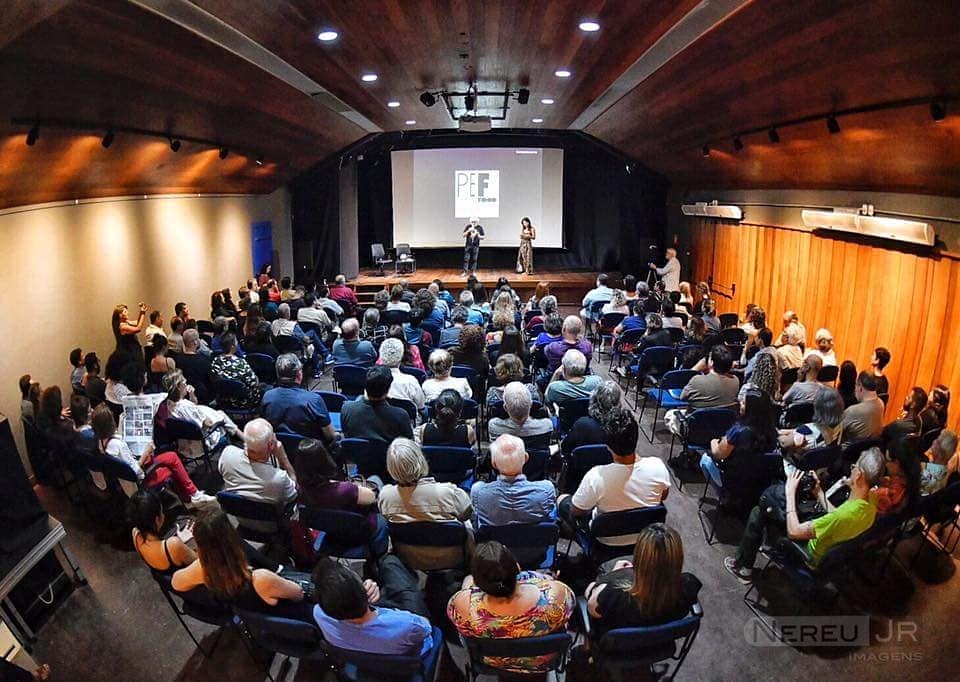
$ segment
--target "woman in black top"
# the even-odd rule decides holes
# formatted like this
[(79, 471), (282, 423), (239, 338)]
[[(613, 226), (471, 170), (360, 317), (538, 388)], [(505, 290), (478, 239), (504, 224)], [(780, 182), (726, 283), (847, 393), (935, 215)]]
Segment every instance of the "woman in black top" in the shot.
[(458, 391), (451, 389), (444, 389), (435, 402), (435, 416), (431, 421), (419, 427), (419, 439), (423, 446), (441, 445), (459, 447), (473, 447), (476, 442), (476, 436), (473, 428), (461, 420), (464, 402), (463, 398)]
[(529, 358), (527, 347), (518, 328), (513, 325), (509, 325), (504, 329), (500, 344), (499, 355), (512, 354), (519, 358), (523, 366), (527, 366)]
[(577, 419), (559, 446), (564, 457), (570, 457), (576, 448), (583, 445), (604, 444), (603, 421), (615, 411), (621, 409), (621, 402), (622, 392), (616, 381), (606, 380), (592, 394), (589, 401), (588, 414)]
[(136, 323), (130, 323), (128, 316), (128, 308), (123, 303), (115, 307), (112, 316), (111, 324), (116, 342), (116, 351), (121, 352), (126, 355), (129, 359), (143, 362), (144, 358), (142, 347), (138, 339), (138, 335), (143, 330), (147, 306), (142, 301), (139, 305), (139, 311)]
[(475, 395), (479, 396), (484, 395), (483, 385), (489, 370), (489, 362), (485, 347), (485, 336), (483, 330), (476, 326), (468, 324), (464, 326), (461, 332), (458, 345), (452, 349), (452, 353), (455, 365), (468, 366), (476, 370), (478, 377), (477, 386), (471, 381), (471, 387)]
[(845, 360), (840, 365), (838, 377), (837, 389), (841, 396), (845, 409), (858, 403), (855, 393), (856, 381), (858, 372), (855, 363), (849, 360)]
[(165, 536), (166, 519), (160, 497), (153, 491), (146, 489), (136, 491), (130, 499), (130, 511), (133, 524), (132, 533), (133, 545), (143, 560), (153, 571), (170, 577), (180, 568), (188, 565), (196, 559), (196, 554), (187, 544), (192, 538), (193, 520), (189, 519), (177, 525), (175, 532)]
[(259, 354), (266, 355), (275, 360), (279, 357), (279, 352), (272, 342), (270, 323), (262, 320), (256, 325), (256, 330), (252, 339), (244, 342), (244, 350), (246, 354)]
[(950, 390), (946, 385), (938, 384), (930, 391), (928, 404), (925, 409), (919, 415), (922, 427), (922, 433), (934, 428), (945, 428), (947, 423), (948, 411), (950, 400)]

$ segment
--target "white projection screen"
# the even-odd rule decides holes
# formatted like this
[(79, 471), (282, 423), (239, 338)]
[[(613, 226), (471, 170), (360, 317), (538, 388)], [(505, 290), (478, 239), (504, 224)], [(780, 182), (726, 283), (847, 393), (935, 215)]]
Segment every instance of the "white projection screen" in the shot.
[(521, 219), (528, 216), (538, 232), (534, 247), (563, 248), (563, 150), (534, 148), (453, 148), (397, 151), (391, 152), (394, 244), (407, 242), (413, 247), (463, 247), (462, 231), (472, 216), (478, 216), (486, 234), (482, 246), (518, 247)]

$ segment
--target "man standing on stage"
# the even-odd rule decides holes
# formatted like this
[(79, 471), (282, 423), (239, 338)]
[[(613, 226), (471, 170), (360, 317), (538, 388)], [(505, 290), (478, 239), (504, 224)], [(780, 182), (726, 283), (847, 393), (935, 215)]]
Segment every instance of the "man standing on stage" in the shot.
[(661, 276), (666, 292), (679, 291), (680, 275), (681, 266), (677, 258), (677, 252), (675, 248), (670, 247), (665, 250), (667, 261), (663, 268), (658, 268), (655, 263), (650, 263), (649, 268), (655, 271), (657, 275)]
[(460, 277), (465, 277), (476, 272), (478, 261), (480, 242), (484, 237), (484, 228), (479, 224), (479, 217), (472, 217), (468, 225), (464, 228), (463, 235), (465, 238), (465, 246), (463, 271)]

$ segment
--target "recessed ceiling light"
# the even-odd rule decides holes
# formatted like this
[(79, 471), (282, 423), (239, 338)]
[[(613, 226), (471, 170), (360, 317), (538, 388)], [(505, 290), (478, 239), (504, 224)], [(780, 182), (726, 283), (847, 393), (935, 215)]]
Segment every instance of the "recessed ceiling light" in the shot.
[(600, 25), (594, 21), (584, 21), (579, 24), (580, 31), (589, 32), (594, 32), (599, 31)]
[(378, 75), (373, 73), (366, 73), (361, 76), (361, 80), (365, 82), (373, 82), (378, 79)]
[(535, 117), (537, 118), (532, 118), (531, 121), (533, 123), (541, 123), (543, 122), (543, 118)]
[(397, 108), (400, 106), (400, 102), (395, 100), (393, 101), (389, 101), (387, 104), (388, 107), (393, 108)]
[(319, 40), (324, 42), (328, 42), (336, 40), (339, 36), (338, 32), (331, 29), (327, 29), (320, 32), (317, 36)]
[(407, 120), (406, 122), (405, 120), (405, 125), (411, 126), (416, 124), (416, 120)]
[(555, 76), (562, 78), (568, 78), (573, 74), (569, 70), (563, 69), (559, 69), (555, 71)]
[(541, 98), (541, 103), (546, 105), (550, 105), (554, 104), (555, 99), (549, 98), (543, 98), (542, 100)]

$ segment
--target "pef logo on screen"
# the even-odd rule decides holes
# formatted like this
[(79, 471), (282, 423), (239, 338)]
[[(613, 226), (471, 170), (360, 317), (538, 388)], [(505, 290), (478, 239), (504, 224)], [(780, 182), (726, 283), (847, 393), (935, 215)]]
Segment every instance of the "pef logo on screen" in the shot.
[(455, 175), (455, 218), (468, 218), (476, 216), (480, 218), (499, 217), (499, 170), (456, 170)]

